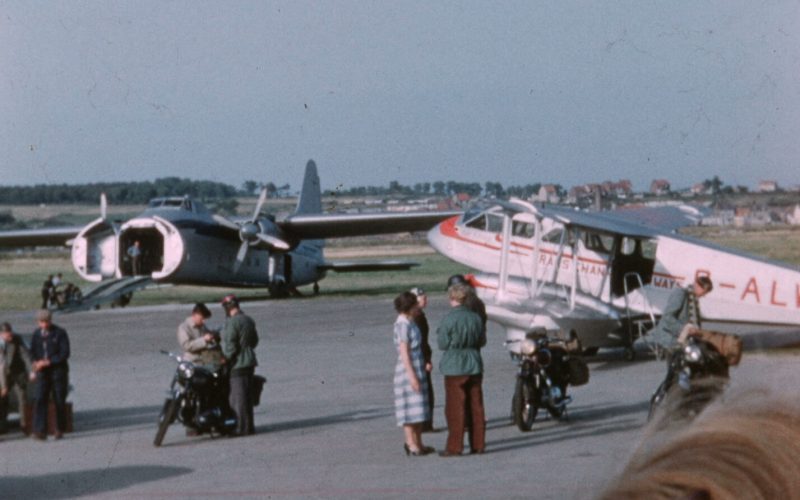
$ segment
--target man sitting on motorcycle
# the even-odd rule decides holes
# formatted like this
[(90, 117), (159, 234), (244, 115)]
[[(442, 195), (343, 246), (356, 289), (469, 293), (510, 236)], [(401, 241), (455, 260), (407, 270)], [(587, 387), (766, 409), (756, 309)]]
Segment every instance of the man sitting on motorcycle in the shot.
[(177, 332), (177, 340), (183, 351), (182, 359), (200, 365), (210, 365), (215, 366), (221, 364), (221, 353), (218, 342), (218, 334), (208, 329), (205, 323), (207, 319), (211, 317), (211, 311), (202, 303), (196, 303), (191, 315), (179, 325)]
[(658, 323), (648, 334), (651, 342), (669, 351), (673, 350), (685, 342), (692, 328), (700, 328), (700, 313), (698, 300), (709, 293), (713, 288), (713, 284), (708, 276), (698, 276), (693, 285), (687, 288), (678, 288), (673, 291)]

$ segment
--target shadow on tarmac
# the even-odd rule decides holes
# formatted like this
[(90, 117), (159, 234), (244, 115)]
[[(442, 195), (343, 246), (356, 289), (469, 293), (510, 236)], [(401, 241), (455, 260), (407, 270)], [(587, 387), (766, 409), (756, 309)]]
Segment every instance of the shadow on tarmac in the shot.
[[(568, 421), (560, 422), (548, 417), (543, 417), (541, 409), (533, 428), (531, 432), (524, 433), (520, 432), (519, 437), (487, 441), (487, 453), (494, 453), (547, 444), (557, 443), (562, 441), (585, 437), (594, 437), (612, 433), (628, 431), (631, 427), (643, 425), (643, 421), (633, 417), (619, 419), (620, 416), (640, 413), (644, 413), (650, 404), (647, 400), (629, 404), (594, 405), (579, 407), (570, 407), (568, 414)], [(489, 420), (487, 427), (493, 426), (508, 425), (509, 419), (501, 418)]]
[(187, 474), (194, 471), (184, 467), (137, 465), (135, 466), (123, 466), (39, 475), (9, 476), (0, 478), (0, 490), (5, 498), (47, 499), (72, 498), (78, 496), (107, 493), (145, 482), (156, 481)]
[(112, 429), (118, 429), (149, 424), (156, 428), (159, 413), (161, 410), (161, 405), (156, 406), (147, 406), (116, 408), (105, 408), (83, 411), (76, 411), (74, 415), (74, 427), (76, 433), (89, 432)]
[(320, 417), (298, 420), (291, 420), (282, 422), (278, 422), (260, 426), (256, 428), (256, 433), (271, 433), (309, 428), (314, 428), (350, 422), (371, 420), (389, 417), (394, 415), (394, 410), (382, 409), (355, 411)]

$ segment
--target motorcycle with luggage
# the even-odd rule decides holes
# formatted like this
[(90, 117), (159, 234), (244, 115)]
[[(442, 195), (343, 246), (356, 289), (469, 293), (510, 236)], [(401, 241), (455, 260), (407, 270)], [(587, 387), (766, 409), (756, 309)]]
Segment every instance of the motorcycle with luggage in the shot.
[(185, 426), (188, 434), (228, 435), (235, 432), (237, 419), (228, 402), (228, 379), (222, 364), (200, 365), (184, 359), (180, 355), (170, 352), (160, 351), (176, 361), (177, 365), (169, 391), (158, 419), (158, 428), (154, 441), (155, 446), (160, 446), (170, 425), (177, 421)]
[(691, 329), (685, 341), (668, 358), (668, 367), (666, 376), (651, 398), (648, 419), (652, 419), (658, 409), (665, 405), (669, 408), (673, 417), (691, 419), (701, 412), (710, 402), (723, 393), (729, 379), (729, 368), (738, 364), (741, 357), (742, 343), (739, 336), (697, 329)]
[(578, 354), (581, 349), (577, 341), (571, 342), (550, 338), (544, 332), (529, 332), (524, 339), (508, 341), (506, 345), (518, 343), (511, 351), (511, 356), (518, 364), (515, 389), (512, 401), (512, 421), (522, 431), (530, 431), (539, 410), (544, 409), (553, 417), (557, 419), (565, 418), (567, 405), (573, 400), (567, 393), (568, 386), (578, 386), (588, 383), (589, 377), (588, 367)]

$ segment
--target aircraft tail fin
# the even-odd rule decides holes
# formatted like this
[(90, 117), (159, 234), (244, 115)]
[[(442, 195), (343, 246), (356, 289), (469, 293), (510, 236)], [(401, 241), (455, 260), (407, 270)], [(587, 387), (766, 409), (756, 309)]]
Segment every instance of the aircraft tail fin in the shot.
[(318, 176), (316, 164), (313, 160), (309, 160), (306, 166), (303, 183), (295, 213), (296, 214), (318, 214), (322, 212), (321, 195), (320, 181)]

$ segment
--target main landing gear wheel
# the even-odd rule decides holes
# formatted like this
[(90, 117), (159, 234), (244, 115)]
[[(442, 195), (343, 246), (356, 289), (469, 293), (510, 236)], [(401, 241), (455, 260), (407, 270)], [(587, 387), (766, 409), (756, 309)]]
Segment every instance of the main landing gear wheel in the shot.
[(626, 346), (623, 353), (623, 358), (627, 361), (634, 361), (636, 358), (636, 352), (633, 346)]
[(314, 282), (313, 287), (313, 291), (314, 295), (318, 295), (320, 290), (320, 288), (317, 282)]

